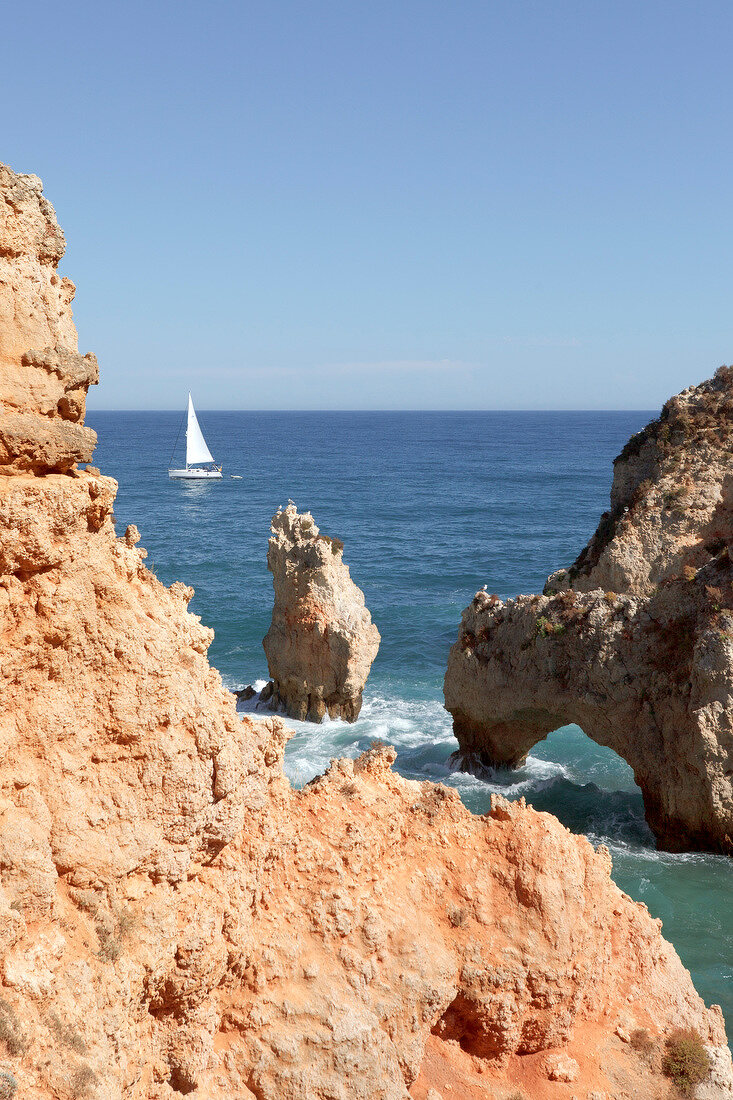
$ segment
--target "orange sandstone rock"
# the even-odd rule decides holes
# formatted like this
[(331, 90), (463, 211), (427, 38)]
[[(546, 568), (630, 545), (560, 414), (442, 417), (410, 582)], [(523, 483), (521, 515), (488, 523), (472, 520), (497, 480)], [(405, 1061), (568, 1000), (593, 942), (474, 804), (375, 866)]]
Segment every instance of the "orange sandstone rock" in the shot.
[(59, 277), (57, 267), (66, 247), (51, 204), (43, 197), (41, 181), (34, 175), (20, 176), (0, 164), (0, 472), (69, 470), (78, 462), (90, 461), (96, 441), (96, 433), (83, 425), (87, 387), (98, 382), (98, 367), (94, 355), (81, 356), (77, 349), (77, 338), (70, 307), (76, 290), (70, 280)]
[[(653, 1095), (662, 1082), (658, 1069), (618, 1035), (646, 1027), (654, 1048), (672, 1027), (696, 1027), (716, 1058), (715, 1088), (733, 1083), (720, 1012), (704, 1006), (658, 923), (612, 884), (609, 853), (566, 831), (553, 817), (496, 798), (486, 817), (472, 816), (448, 788), (405, 781), (392, 772), (393, 749), (374, 749), (355, 761), (334, 761), (326, 775), (294, 792), (282, 776), (281, 759), (288, 732), (280, 720), (244, 721), (205, 656), (212, 634), (186, 609), (193, 590), (180, 583), (166, 589), (146, 568), (134, 526), (116, 539), (112, 516), (115, 482), (93, 471), (20, 471), (14, 458), (0, 481), (0, 1085), (26, 1100), (172, 1100), (183, 1095), (209, 1100), (417, 1100), (436, 1095), (502, 1099), (520, 1087), (529, 1098)], [(30, 188), (6, 169), (0, 180), (2, 202), (20, 207), (0, 241), (4, 261), (44, 263), (61, 245), (38, 185)], [(62, 314), (47, 346), (57, 347), (71, 320)], [(2, 346), (14, 347), (22, 337), (12, 332)]]

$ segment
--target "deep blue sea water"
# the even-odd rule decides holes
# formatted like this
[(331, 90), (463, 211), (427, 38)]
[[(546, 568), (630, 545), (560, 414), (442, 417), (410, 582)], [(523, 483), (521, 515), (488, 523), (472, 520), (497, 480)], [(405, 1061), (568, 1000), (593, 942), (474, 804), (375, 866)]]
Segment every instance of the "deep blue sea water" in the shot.
[[(344, 554), (383, 638), (367, 687), (358, 723), (292, 724), (298, 731), (286, 750), (286, 772), (299, 786), (324, 769), (333, 755), (356, 755), (378, 737), (398, 749), (397, 769), (408, 778), (439, 780), (456, 787), (470, 810), (485, 812), (492, 791), (525, 798), (538, 808), (553, 812), (567, 826), (611, 847), (617, 884), (657, 915), (707, 1002), (722, 1004), (733, 1036), (733, 861), (717, 856), (659, 854), (643, 817), (641, 796), (628, 766), (611, 751), (595, 745), (576, 726), (557, 731), (532, 751), (525, 768), (480, 779), (450, 770), (449, 758), (456, 746), (442, 701), (442, 678), (461, 612), (482, 584), (503, 597), (540, 591), (549, 572), (572, 563), (607, 506), (613, 456), (654, 414), (642, 412), (494, 413), (325, 413), (203, 412), (199, 417), (210, 448), (226, 474), (241, 474), (243, 479), (206, 483), (168, 481), (167, 465), (182, 418), (178, 413), (92, 413), (87, 420), (100, 434), (94, 462), (120, 482), (116, 512), (118, 534), (132, 521), (139, 526), (150, 566), (166, 585), (181, 579), (197, 589), (191, 608), (217, 633), (209, 655), (230, 689), (267, 678), (262, 642), (272, 610), (272, 585), (265, 561), (271, 514), (291, 497), (301, 510), (310, 508), (322, 532), (344, 539)], [(273, 405), (287, 404), (285, 392), (273, 395)]]

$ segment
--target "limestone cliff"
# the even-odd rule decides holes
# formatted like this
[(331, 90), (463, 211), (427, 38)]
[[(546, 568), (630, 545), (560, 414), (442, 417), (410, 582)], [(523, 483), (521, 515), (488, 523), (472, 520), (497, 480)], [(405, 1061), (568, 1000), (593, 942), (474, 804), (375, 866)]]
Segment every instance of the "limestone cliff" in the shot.
[(604, 513), (594, 536), (570, 569), (553, 575), (548, 582), (548, 590), (570, 587), (580, 592), (599, 589), (649, 596), (661, 582), (681, 575), (686, 566), (696, 569), (712, 561), (729, 542), (733, 528), (731, 509), (733, 469), (733, 367), (720, 367), (714, 377), (675, 396), (665, 404), (659, 417), (631, 438), (615, 461), (609, 512)]
[(290, 717), (319, 721), (327, 714), (354, 722), (360, 712), (364, 686), (380, 644), (380, 635), (366, 607), (363, 593), (351, 579), (349, 569), (343, 561), (343, 543), (320, 533), (310, 513), (299, 514), (293, 503), (273, 515), (267, 560), (273, 579), (275, 598), (271, 625), (263, 642), (272, 683), (271, 705), (275, 709), (282, 707)]
[(85, 397), (88, 386), (98, 381), (97, 361), (93, 355), (79, 356), (70, 306), (76, 289), (68, 278), (60, 278), (56, 269), (65, 247), (64, 237), (37, 176), (18, 176), (0, 164), (0, 414), (0, 473), (64, 471), (91, 458), (96, 441), (96, 433), (83, 425)]
[[(21, 333), (4, 333), (3, 402), (38, 420), (39, 438), (5, 434), (6, 464), (0, 476), (0, 986), (0, 1094), (30, 1100), (173, 1100), (183, 1094), (206, 1100), (424, 1100), (437, 1094), (502, 1100), (518, 1086), (536, 1100), (586, 1098), (590, 1090), (622, 1098), (656, 1095), (661, 1040), (675, 1026), (697, 1028), (714, 1058), (707, 1097), (730, 1095), (733, 1082), (719, 1009), (706, 1009), (656, 921), (612, 884), (608, 853), (567, 832), (554, 818), (498, 799), (486, 817), (475, 817), (444, 787), (404, 781), (390, 771), (394, 751), (376, 747), (356, 761), (339, 761), (303, 791), (291, 791), (280, 768), (287, 731), (279, 720), (244, 721), (205, 658), (211, 635), (186, 608), (192, 590), (179, 583), (167, 589), (146, 569), (134, 526), (116, 539), (112, 515), (115, 481), (75, 467), (66, 448), (60, 465), (50, 463), (47, 439), (65, 439), (65, 411), (32, 394)], [(37, 183), (3, 170), (0, 197), (10, 207), (22, 191), (26, 230), (0, 235), (3, 295), (28, 264), (51, 265), (36, 287), (39, 316), (61, 251), (60, 232)], [(59, 300), (42, 348), (57, 347), (63, 392), (73, 392), (75, 338), (67, 304)], [(628, 1041), (644, 1028), (648, 1049)]]
[(631, 439), (615, 462), (611, 509), (573, 567), (550, 576), (543, 596), (522, 596), (506, 602), (480, 591), (463, 614), (458, 640), (451, 650), (445, 681), (445, 699), (462, 752), (492, 763), (515, 765), (553, 729), (575, 722), (598, 743), (612, 748), (631, 764), (644, 797), (647, 818), (662, 848), (733, 851), (733, 571), (729, 551), (733, 535), (733, 435), (733, 369), (721, 368), (713, 378), (667, 402), (659, 419)]

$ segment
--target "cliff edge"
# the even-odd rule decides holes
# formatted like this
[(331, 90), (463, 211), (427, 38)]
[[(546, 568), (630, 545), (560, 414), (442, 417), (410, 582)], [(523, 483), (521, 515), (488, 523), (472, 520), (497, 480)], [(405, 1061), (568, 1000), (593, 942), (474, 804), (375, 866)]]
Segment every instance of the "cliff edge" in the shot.
[[(452, 790), (403, 780), (391, 772), (394, 751), (376, 747), (355, 761), (338, 761), (303, 791), (292, 791), (280, 767), (288, 732), (280, 720), (244, 721), (205, 656), (212, 634), (186, 608), (193, 591), (179, 582), (166, 589), (146, 567), (135, 527), (116, 538), (112, 514), (116, 482), (77, 465), (81, 437), (68, 435), (64, 392), (80, 403), (76, 339), (65, 293), (51, 293), (63, 239), (39, 184), (2, 169), (0, 203), (8, 208), (0, 237), (0, 294), (31, 294), (16, 331), (2, 333), (3, 469), (0, 473), (0, 820), (0, 1090), (24, 1100), (174, 1100), (183, 1095), (209, 1100), (425, 1100), (430, 1094), (502, 1098), (519, 1086), (538, 1100), (601, 1092), (623, 1098), (650, 1094), (661, 1085), (660, 1051), (673, 1028), (696, 1028), (712, 1058), (706, 1096), (729, 1095), (733, 1083), (720, 1010), (705, 1007), (658, 923), (610, 881), (610, 857), (544, 814), (497, 799), (486, 817), (471, 816)], [(51, 371), (24, 361), (27, 328)], [(22, 432), (4, 428), (16, 415), (30, 418)], [(5, 308), (1, 329), (14, 326), (14, 310)], [(22, 282), (31, 267), (40, 277)]]
[(733, 368), (722, 367), (713, 378), (667, 401), (660, 417), (631, 439), (615, 462), (610, 508), (573, 566), (550, 575), (543, 595), (521, 596), (506, 602), (480, 591), (463, 614), (458, 640), (451, 649), (444, 685), (445, 699), (462, 752), (490, 763), (513, 766), (522, 762), (533, 745), (561, 726), (575, 722), (597, 743), (612, 748), (632, 766), (645, 803), (646, 817), (662, 848), (673, 850), (703, 849), (733, 854), (733, 569), (730, 556), (733, 528)]

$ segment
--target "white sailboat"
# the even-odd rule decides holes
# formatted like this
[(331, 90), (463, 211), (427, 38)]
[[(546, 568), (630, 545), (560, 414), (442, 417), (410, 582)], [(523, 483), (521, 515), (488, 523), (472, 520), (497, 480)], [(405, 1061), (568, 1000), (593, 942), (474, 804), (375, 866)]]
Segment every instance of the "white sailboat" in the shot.
[(176, 469), (168, 468), (169, 478), (176, 479), (222, 479), (222, 466), (216, 466), (205, 440), (197, 419), (190, 391), (188, 401), (188, 410), (186, 434), (186, 469)]

